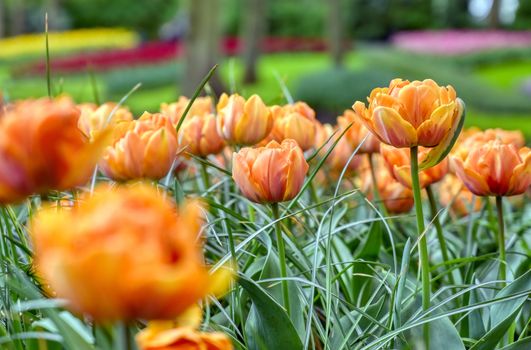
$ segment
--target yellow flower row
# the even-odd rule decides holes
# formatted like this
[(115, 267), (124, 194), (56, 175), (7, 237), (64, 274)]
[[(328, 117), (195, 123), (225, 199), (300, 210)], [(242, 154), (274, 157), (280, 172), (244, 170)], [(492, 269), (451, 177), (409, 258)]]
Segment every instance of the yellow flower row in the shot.
[[(57, 53), (104, 48), (130, 48), (136, 46), (139, 41), (139, 37), (135, 32), (121, 28), (97, 28), (93, 29), (83, 29), (60, 32), (49, 32), (49, 38), (50, 52)], [(7, 59), (21, 56), (42, 55), (45, 49), (45, 33), (35, 33), (6, 38), (0, 40), (0, 59)]]

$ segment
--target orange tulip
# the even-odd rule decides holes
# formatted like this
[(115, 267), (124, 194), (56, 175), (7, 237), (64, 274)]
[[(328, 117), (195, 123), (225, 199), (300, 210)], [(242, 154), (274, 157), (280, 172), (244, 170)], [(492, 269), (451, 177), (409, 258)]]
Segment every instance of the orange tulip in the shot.
[(186, 118), (179, 131), (179, 140), (181, 145), (188, 152), (198, 156), (205, 157), (211, 154), (217, 154), (222, 151), (225, 146), (225, 142), (217, 132), (216, 121), (216, 117), (212, 114), (206, 114), (202, 115), (192, 115)]
[(76, 206), (67, 210), (52, 208), (42, 210), (32, 220), (30, 228), (35, 250), (35, 265), (39, 274), (59, 298), (63, 298), (69, 301), (68, 307), (73, 311), (89, 315), (94, 319), (102, 321), (144, 319), (170, 319), (176, 317), (207, 295), (227, 285), (226, 279), (210, 276), (202, 261), (200, 234), (202, 223), (200, 206), (194, 202), (186, 204), (178, 214), (172, 202), (163, 198), (156, 189), (145, 184), (136, 184), (135, 186), (114, 188), (103, 186), (97, 188), (93, 195), (81, 199)]
[(217, 106), (218, 117), (217, 122), (218, 133), (230, 144), (248, 145), (252, 145), (256, 144), (268, 136), (273, 126), (273, 121), (272, 114), (258, 95), (251, 96), (247, 101), (242, 97), (237, 94), (230, 95), (222, 94)]
[(69, 98), (63, 97), (52, 100), (48, 99), (28, 100), (18, 102), (9, 106), (0, 118), (0, 203), (11, 203), (20, 201), (33, 193), (45, 193), (51, 190), (66, 190), (86, 183), (91, 175), (104, 146), (105, 137), (100, 137), (91, 144), (77, 126), (80, 112)]
[(124, 107), (120, 107), (115, 110), (112, 116), (111, 115), (117, 104), (111, 102), (107, 102), (98, 107), (96, 105), (88, 104), (77, 105), (81, 112), (78, 123), (78, 126), (86, 136), (92, 139), (105, 128), (121, 122), (133, 121), (133, 117), (130, 111)]
[(355, 113), (351, 110), (345, 110), (342, 116), (337, 118), (338, 126), (344, 130), (351, 124), (352, 124), (346, 133), (345, 136), (355, 150), (366, 137), (366, 139), (358, 150), (358, 153), (366, 153), (370, 154), (379, 152), (380, 142), (377, 137), (372, 134), (363, 124), (358, 121)]
[(298, 102), (294, 105), (276, 106), (270, 107), (274, 122), (272, 131), (267, 138), (281, 143), (284, 139), (292, 139), (296, 141), (304, 152), (314, 146), (315, 142), (316, 124), (315, 113), (305, 102)]
[(233, 155), (233, 177), (236, 183), (245, 196), (250, 200), (257, 203), (275, 203), (293, 199), (299, 192), (302, 186), (304, 179), (309, 167), (305, 159), (301, 149), (294, 140), (289, 139), (284, 141), (280, 144), (275, 141), (271, 141), (267, 146), (255, 148), (244, 148)]
[[(410, 161), (410, 153), (408, 149), (399, 149), (386, 145), (381, 145), (380, 152), (393, 177), (402, 184), (408, 188), (412, 188), (411, 170)], [(435, 166), (419, 172), (420, 187), (422, 188), (439, 181), (448, 173), (448, 159), (446, 158)], [(421, 160), (427, 156), (429, 150), (424, 148), (419, 148), (419, 159)]]
[(525, 146), (525, 139), (521, 131), (510, 131), (497, 128), (495, 129), (489, 129), (482, 131), (476, 128), (472, 128), (464, 131), (460, 136), (451, 154), (461, 157), (462, 158), (466, 157), (471, 150), (477, 146), (485, 143), (491, 140), (499, 140), (504, 144), (512, 144), (518, 148)]
[(159, 114), (151, 114), (146, 112), (137, 120), (120, 125), (122, 128), (116, 128), (116, 135), (112, 146), (107, 147), (100, 165), (102, 172), (109, 177), (115, 180), (127, 180), (144, 178), (159, 179), (165, 176), (169, 171), (175, 158), (178, 146), (176, 132), (166, 116)]
[(369, 104), (368, 109), (363, 102), (358, 101), (352, 106), (359, 121), (363, 123), (380, 141), (398, 148), (409, 148), (414, 146), (435, 147), (447, 139), (448, 133), (455, 129), (461, 118), (464, 108), (462, 101), (456, 97), (456, 93), (452, 86), (442, 87), (438, 86), (433, 80), (415, 81), (411, 82), (398, 79), (393, 79), (388, 87), (373, 89), (368, 99)]
[[(190, 99), (181, 95), (177, 101), (169, 104), (163, 102), (160, 107), (160, 112), (165, 115), (169, 118), (173, 126), (176, 126), (180, 120), (190, 100)], [(202, 116), (206, 114), (214, 113), (213, 102), (211, 98), (207, 96), (208, 97), (197, 97), (191, 107), (188, 113), (188, 117), (196, 115)]]
[[(381, 158), (377, 158), (375, 162), (376, 164), (376, 179), (378, 186), (378, 192), (388, 213), (393, 214), (397, 214), (406, 213), (410, 211), (414, 203), (413, 194), (411, 190), (395, 180), (386, 167), (385, 167)], [(361, 189), (371, 201), (373, 198), (373, 182), (368, 163), (367, 163), (361, 175), (362, 184)]]
[(449, 173), (440, 184), (439, 189), (439, 199), (442, 205), (446, 207), (450, 206), (450, 211), (459, 216), (467, 216), (472, 208), (473, 213), (481, 209), (481, 202), (478, 197), (474, 199), (474, 195), (464, 185), (457, 177)]
[(220, 332), (201, 332), (192, 327), (186, 327), (172, 326), (170, 323), (164, 324), (159, 323), (155, 324), (150, 323), (147, 328), (143, 330), (137, 335), (136, 340), (140, 350), (232, 350), (233, 346), (228, 336)]
[(531, 183), (531, 149), (524, 147), (519, 149), (513, 144), (503, 144), (500, 140), (496, 139), (487, 142), (482, 145), (478, 144), (466, 155), (463, 154), (452, 157), (452, 163), (457, 175), (464, 183), (471, 192), (480, 196), (509, 196), (521, 194), (527, 190)]

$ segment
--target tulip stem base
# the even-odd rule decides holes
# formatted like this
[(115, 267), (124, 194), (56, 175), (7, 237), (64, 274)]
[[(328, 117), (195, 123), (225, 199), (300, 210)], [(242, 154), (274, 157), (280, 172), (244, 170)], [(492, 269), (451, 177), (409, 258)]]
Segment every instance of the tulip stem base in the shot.
[(115, 329), (114, 349), (121, 350), (133, 350), (134, 348), (133, 343), (132, 345), (131, 335), (129, 327), (126, 323), (120, 322), (116, 324)]
[[(447, 245), (443, 230), (441, 223), (437, 214), (437, 206), (434, 193), (430, 185), (426, 186), (426, 191), (428, 198), (432, 217), (436, 230), (437, 236), (439, 243), (444, 264), (449, 268), (449, 264), (450, 258), (448, 252)], [(455, 280), (452, 271), (449, 272), (448, 277), (451, 284), (455, 286)]]
[(271, 204), (273, 215), (275, 222), (275, 230), (278, 250), (280, 267), (281, 283), (282, 293), (284, 306), (287, 312), (288, 316), (290, 316), (290, 305), (288, 284), (287, 277), (287, 268), (285, 252), (285, 246), (284, 241), (282, 235), (281, 227), (281, 223), (279, 220), (279, 212), (278, 203)]
[(503, 281), (501, 286), (505, 288), (506, 282), (506, 262), (505, 239), (505, 232), (503, 210), (502, 196), (496, 196), (496, 204), (498, 220), (498, 238), (499, 252), (500, 250), (499, 257), (500, 262), (499, 269), (499, 279)]
[(204, 163), (201, 162), (200, 166), (200, 170), (202, 182), (204, 189), (205, 192), (209, 190), (210, 186), (209, 177), (207, 167)]
[[(422, 290), (422, 302), (423, 310), (429, 309), (430, 305), (430, 293), (431, 295), (429, 257), (427, 240), (425, 233), (424, 217), (423, 212), (419, 177), (418, 160), (418, 146), (410, 147), (411, 169), (412, 187), (414, 198), (414, 204), (416, 213), (417, 231), (419, 238), (419, 250), (421, 270)], [(425, 348), (429, 350), (429, 324), (425, 324), (423, 328)]]

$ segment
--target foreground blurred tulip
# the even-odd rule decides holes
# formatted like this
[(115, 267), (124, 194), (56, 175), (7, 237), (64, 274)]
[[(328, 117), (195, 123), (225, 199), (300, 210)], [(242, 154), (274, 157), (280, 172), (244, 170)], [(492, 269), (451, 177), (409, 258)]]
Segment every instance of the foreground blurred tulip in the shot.
[(159, 114), (152, 114), (145, 112), (139, 119), (122, 125), (116, 131), (113, 145), (106, 148), (100, 164), (101, 170), (107, 176), (115, 180), (126, 180), (146, 178), (153, 179), (159, 179), (163, 177), (169, 172), (177, 152), (177, 138), (175, 129), (171, 124), (166, 116)]
[(179, 131), (179, 140), (180, 144), (185, 150), (185, 151), (200, 157), (205, 157), (211, 154), (217, 154), (221, 152), (225, 146), (225, 142), (217, 132), (216, 121), (216, 117), (212, 114), (205, 114), (203, 115), (191, 115), (185, 119)]
[(314, 146), (315, 140), (317, 122), (315, 118), (315, 113), (305, 102), (297, 102), (293, 105), (277, 106), (273, 106), (271, 109), (274, 121), (272, 130), (268, 138), (280, 142), (286, 139), (294, 139), (304, 152)]
[[(94, 105), (84, 104), (77, 106), (81, 111), (78, 123), (78, 126), (85, 135), (91, 139), (92, 139), (107, 126), (112, 126), (118, 123), (132, 121), (133, 117), (131, 113), (126, 107), (116, 107), (117, 103), (107, 102), (98, 107)], [(112, 112), (116, 108), (116, 110)]]
[(293, 199), (299, 192), (302, 186), (306, 174), (309, 167), (305, 159), (301, 149), (294, 140), (289, 139), (284, 141), (280, 144), (275, 141), (271, 141), (265, 147), (251, 148), (244, 148), (233, 155), (233, 178), (245, 197), (254, 202), (259, 203), (277, 203)]
[(359, 149), (357, 153), (366, 153), (370, 154), (379, 152), (380, 142), (377, 137), (373, 134), (361, 123), (358, 120), (355, 113), (351, 110), (345, 110), (342, 116), (338, 117), (337, 120), (338, 126), (342, 129), (346, 129), (350, 125), (351, 125), (345, 135), (351, 145), (354, 149), (358, 147), (365, 138), (365, 140)]
[(353, 106), (357, 118), (376, 136), (384, 143), (400, 148), (407, 148), (416, 146), (435, 147), (445, 140), (450, 132), (457, 127), (464, 109), (462, 101), (456, 97), (456, 93), (452, 86), (442, 87), (438, 86), (433, 80), (416, 81), (410, 82), (395, 78), (388, 87), (374, 89), (368, 98), (368, 109), (363, 102), (357, 101)]
[[(160, 112), (170, 118), (172, 125), (176, 126), (179, 122), (190, 100), (190, 99), (181, 95), (177, 101), (169, 104), (163, 102), (160, 107)], [(196, 115), (201, 116), (208, 114), (214, 113), (213, 102), (210, 97), (197, 97), (194, 101), (188, 113), (188, 116), (192, 116)]]
[(452, 157), (452, 163), (457, 174), (471, 192), (479, 196), (509, 196), (521, 194), (527, 190), (531, 183), (531, 152), (529, 148), (525, 147), (518, 150), (513, 144), (504, 144), (499, 140), (493, 140), (481, 145), (477, 144), (466, 156), (458, 155)]
[(208, 294), (215, 293), (229, 282), (224, 278), (210, 277), (201, 255), (200, 232), (202, 223), (200, 206), (194, 202), (186, 204), (177, 215), (175, 206), (159, 194), (153, 187), (144, 184), (114, 189), (104, 186), (97, 188), (93, 195), (82, 198), (74, 208), (68, 210), (44, 209), (33, 218), (30, 228), (35, 248), (35, 265), (38, 272), (56, 295), (69, 301), (68, 307), (76, 312), (86, 314), (99, 321), (146, 319), (167, 319), (174, 318)]
[(228, 336), (220, 332), (204, 332), (198, 331), (202, 318), (202, 311), (200, 307), (196, 305), (186, 311), (173, 321), (153, 321), (149, 322), (147, 327), (137, 334), (136, 340), (140, 350), (181, 350), (185, 349), (194, 350), (233, 350), (232, 344)]
[[(376, 166), (375, 175), (378, 188), (378, 192), (380, 196), (385, 208), (389, 214), (400, 214), (409, 212), (414, 204), (412, 191), (394, 179), (383, 163), (380, 159), (375, 162), (379, 165)], [(373, 189), (373, 178), (370, 171), (368, 163), (361, 175), (362, 184), (361, 188), (363, 192), (367, 194), (369, 199), (373, 199), (373, 193), (375, 193)]]
[(218, 116), (217, 119), (217, 126), (219, 134), (230, 144), (243, 145), (252, 145), (256, 144), (268, 136), (273, 126), (273, 120), (271, 112), (258, 95), (251, 96), (247, 101), (236, 93), (230, 96), (223, 94), (220, 98), (217, 107)]
[(45, 193), (51, 190), (66, 190), (86, 183), (90, 177), (105, 145), (105, 136), (100, 137), (91, 144), (77, 126), (80, 112), (69, 98), (62, 97), (53, 100), (47, 99), (21, 101), (9, 106), (0, 119), (0, 203), (9, 203), (18, 202), (33, 193)]
[(470, 192), (458, 178), (452, 174), (448, 174), (439, 185), (439, 199), (442, 205), (446, 207), (450, 206), (451, 212), (458, 216), (465, 216), (469, 215), (470, 211), (475, 212), (479, 211), (481, 208), (481, 201)]
[[(410, 152), (406, 149), (399, 149), (386, 145), (382, 145), (380, 150), (384, 160), (394, 178), (402, 184), (410, 189), (412, 188), (412, 184), (410, 160)], [(429, 185), (439, 181), (448, 173), (448, 160), (446, 157), (444, 160), (435, 166), (419, 172), (420, 187), (424, 188)], [(422, 159), (426, 156), (429, 150), (420, 147), (419, 152), (419, 158)]]

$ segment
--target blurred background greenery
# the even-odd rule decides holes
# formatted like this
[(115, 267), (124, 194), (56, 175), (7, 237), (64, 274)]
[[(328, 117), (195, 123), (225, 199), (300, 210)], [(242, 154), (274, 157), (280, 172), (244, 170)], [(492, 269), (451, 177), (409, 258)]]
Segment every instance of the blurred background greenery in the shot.
[(43, 96), (47, 94), (44, 40), (44, 14), (48, 12), (50, 33), (51, 72), (54, 93), (68, 92), (79, 102), (118, 100), (139, 82), (143, 85), (126, 102), (138, 116), (144, 110), (157, 111), (161, 102), (172, 102), (181, 94), (189, 95), (212, 65), (219, 62), (220, 68), (211, 83), (215, 91), (231, 91), (247, 95), (258, 93), (269, 103), (285, 103), (285, 86), (294, 99), (303, 99), (317, 110), (321, 120), (331, 121), (356, 100), (363, 100), (374, 86), (386, 85), (394, 77), (413, 79), (432, 78), (442, 84), (453, 84), (468, 106), (467, 124), (521, 130), (531, 138), (531, 1), (527, 0), (190, 0), (156, 0), (142, 1), (120, 0), (0, 0), (0, 88), (5, 100)]

